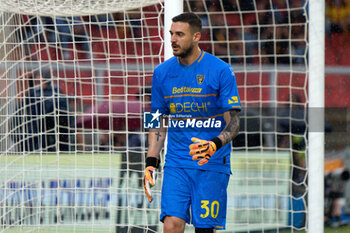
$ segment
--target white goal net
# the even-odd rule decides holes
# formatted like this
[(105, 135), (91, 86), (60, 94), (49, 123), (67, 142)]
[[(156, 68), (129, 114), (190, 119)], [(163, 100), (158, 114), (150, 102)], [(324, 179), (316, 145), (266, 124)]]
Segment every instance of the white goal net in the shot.
[[(143, 128), (143, 112), (150, 109), (152, 74), (154, 68), (164, 60), (164, 4), (162, 0), (135, 1), (128, 0), (7, 0), (0, 3), (0, 231), (17, 230), (21, 232), (162, 232), (162, 227), (159, 221), (160, 205), (161, 171), (154, 193), (154, 200), (150, 205), (144, 195), (142, 183), (145, 154), (147, 150), (147, 132)], [(307, 136), (308, 74), (307, 70), (308, 28), (307, 1), (297, 0), (248, 0), (184, 0), (184, 10), (198, 13), (204, 22), (200, 47), (231, 64), (235, 71), (242, 105), (240, 135), (233, 141), (232, 162), (232, 174), (228, 190), (228, 208), (226, 232), (246, 232), (290, 229), (290, 231), (307, 230)], [(193, 228), (189, 227), (185, 231), (192, 232)]]

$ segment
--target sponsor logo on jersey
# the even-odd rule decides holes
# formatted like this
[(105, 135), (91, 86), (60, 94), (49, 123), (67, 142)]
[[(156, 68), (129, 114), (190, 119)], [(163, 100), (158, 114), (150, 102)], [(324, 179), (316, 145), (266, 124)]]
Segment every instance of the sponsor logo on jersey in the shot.
[(238, 97), (237, 96), (233, 96), (229, 99), (228, 100), (228, 104), (233, 104), (238, 103)]
[(205, 75), (198, 75), (196, 76), (197, 80), (197, 82), (200, 86), (203, 82), (205, 77)]
[(170, 113), (182, 113), (201, 112), (206, 112), (208, 111), (208, 107), (206, 106), (210, 105), (210, 102), (204, 102), (200, 103), (196, 102), (186, 102), (182, 103), (170, 103), (169, 110), (170, 108)]
[(175, 87), (173, 88), (172, 93), (175, 94), (191, 93), (201, 93), (202, 89), (203, 88), (196, 88), (186, 87), (184, 86), (179, 88)]

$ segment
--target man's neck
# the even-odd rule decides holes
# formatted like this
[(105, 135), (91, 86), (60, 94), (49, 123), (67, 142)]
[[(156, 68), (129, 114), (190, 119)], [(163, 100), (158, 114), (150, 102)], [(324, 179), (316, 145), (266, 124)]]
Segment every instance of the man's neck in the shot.
[(194, 48), (192, 53), (187, 56), (188, 57), (183, 58), (179, 58), (181, 63), (184, 65), (188, 66), (195, 62), (199, 57), (201, 55), (201, 51), (199, 47), (195, 48)]

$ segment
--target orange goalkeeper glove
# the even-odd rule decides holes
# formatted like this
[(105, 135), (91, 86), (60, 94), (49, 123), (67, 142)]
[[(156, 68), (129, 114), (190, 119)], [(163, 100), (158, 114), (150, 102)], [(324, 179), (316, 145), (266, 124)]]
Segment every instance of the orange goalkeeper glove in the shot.
[(217, 137), (214, 138), (210, 141), (203, 140), (198, 138), (192, 137), (191, 139), (193, 143), (193, 144), (190, 145), (190, 156), (191, 154), (194, 161), (199, 160), (197, 165), (203, 165), (207, 163), (211, 157), (216, 151), (222, 147), (222, 143), (220, 139)]
[(145, 191), (145, 193), (147, 197), (149, 202), (152, 202), (153, 199), (151, 195), (151, 186), (152, 188), (155, 184), (156, 178), (156, 168), (160, 167), (159, 166), (159, 159), (158, 159), (154, 157), (147, 157), (146, 160), (146, 165), (144, 178), (143, 183)]

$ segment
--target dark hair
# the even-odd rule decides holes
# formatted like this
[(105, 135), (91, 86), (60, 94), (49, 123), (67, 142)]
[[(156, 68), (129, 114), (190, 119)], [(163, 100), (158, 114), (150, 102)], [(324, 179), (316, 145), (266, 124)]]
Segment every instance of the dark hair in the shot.
[(201, 32), (202, 28), (202, 24), (201, 20), (198, 15), (195, 14), (190, 12), (185, 12), (187, 13), (183, 13), (172, 18), (172, 22), (185, 22), (189, 24), (191, 29), (192, 33), (197, 32)]

